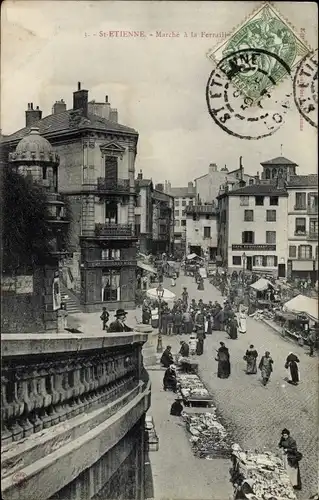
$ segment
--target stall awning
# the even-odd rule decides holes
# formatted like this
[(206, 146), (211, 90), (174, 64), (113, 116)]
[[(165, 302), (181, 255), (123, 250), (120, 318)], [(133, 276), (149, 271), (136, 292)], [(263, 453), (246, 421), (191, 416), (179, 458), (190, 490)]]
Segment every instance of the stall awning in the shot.
[(156, 269), (151, 266), (140, 261), (137, 262), (137, 267), (138, 267), (152, 274), (157, 274), (157, 273)]
[(318, 313), (318, 300), (313, 298), (307, 297), (300, 294), (295, 297), (284, 304), (283, 309), (286, 311), (297, 313), (304, 313), (308, 316), (315, 321), (318, 321), (319, 314)]
[(198, 257), (198, 255), (194, 253), (191, 254), (187, 256), (187, 260), (191, 260)]
[(259, 280), (254, 283), (250, 285), (251, 287), (258, 291), (264, 291), (268, 289), (269, 287), (269, 286), (273, 288), (273, 287), (272, 283), (268, 280), (264, 278), (260, 278)]

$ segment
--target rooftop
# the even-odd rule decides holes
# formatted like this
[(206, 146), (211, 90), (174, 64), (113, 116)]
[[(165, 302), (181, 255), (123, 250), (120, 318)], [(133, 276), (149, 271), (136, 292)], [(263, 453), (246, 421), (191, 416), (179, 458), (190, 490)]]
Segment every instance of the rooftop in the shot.
[(174, 197), (174, 198), (179, 197), (196, 197), (195, 188), (193, 192), (190, 192), (188, 187), (176, 187), (174, 188), (170, 188), (170, 195)]
[(228, 196), (242, 196), (240, 195), (247, 196), (251, 195), (268, 196), (289, 196), (285, 188), (279, 187), (273, 184), (254, 184), (250, 185), (234, 190), (229, 190), (224, 192), (219, 195), (219, 197)]
[(34, 123), (29, 127), (25, 127), (10, 135), (8, 135), (3, 139), (3, 143), (9, 143), (21, 140), (24, 137), (29, 134), (32, 127), (37, 127), (41, 135), (50, 137), (77, 129), (107, 130), (111, 132), (123, 133), (137, 135), (139, 133), (134, 129), (103, 118), (97, 115), (88, 113), (87, 117), (84, 116), (82, 110), (71, 110), (73, 109), (54, 114), (49, 115)]
[(139, 186), (140, 187), (147, 187), (152, 185), (152, 179), (135, 179), (135, 181)]
[(284, 165), (297, 166), (297, 164), (286, 158), (282, 156), (272, 159), (265, 162), (261, 162), (261, 165)]
[(316, 174), (309, 174), (307, 175), (290, 176), (287, 186), (288, 188), (293, 187), (316, 187), (318, 190), (318, 175)]

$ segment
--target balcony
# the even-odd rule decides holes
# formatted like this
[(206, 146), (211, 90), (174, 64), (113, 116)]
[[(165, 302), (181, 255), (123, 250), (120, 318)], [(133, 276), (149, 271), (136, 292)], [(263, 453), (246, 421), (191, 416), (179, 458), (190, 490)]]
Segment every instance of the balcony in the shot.
[(130, 186), (129, 179), (117, 179), (116, 181), (101, 177), (97, 179), (97, 190), (99, 193), (112, 194), (128, 194), (130, 191)]
[(112, 259), (114, 260), (110, 260), (100, 259), (102, 260), (97, 260), (85, 261), (85, 267), (88, 268), (94, 268), (107, 267), (112, 268), (134, 266), (136, 267), (138, 261), (134, 260), (121, 260), (123, 259), (118, 260)]
[(295, 236), (304, 237), (308, 236), (307, 235), (306, 229), (297, 229), (299, 230), (295, 230), (294, 233)]
[(135, 229), (131, 225), (127, 224), (107, 223), (103, 224), (95, 224), (95, 230), (87, 229), (83, 229), (81, 238), (92, 239), (103, 239), (122, 240), (131, 239), (136, 240)]
[(109, 335), (66, 334), (2, 334), (2, 375), (1, 379), (2, 399), (1, 425), (2, 435), (2, 499), (7, 500), (29, 500), (35, 497), (45, 500), (51, 498), (76, 498), (71, 493), (85, 487), (85, 498), (91, 499), (107, 486), (113, 473), (121, 472), (127, 455), (122, 451), (134, 447), (140, 451), (140, 458), (133, 458), (131, 466), (138, 469), (144, 466), (142, 419), (150, 405), (150, 383), (142, 363), (141, 346), (147, 339), (147, 335), (135, 332)]
[(311, 231), (307, 233), (307, 239), (311, 241), (318, 241), (318, 232)]
[(294, 208), (295, 211), (306, 211), (307, 209), (306, 205), (295, 205)]
[(218, 209), (216, 206), (212, 205), (189, 205), (185, 207), (185, 211), (187, 215), (191, 215), (196, 214), (201, 215), (199, 214), (208, 215), (217, 215), (218, 213)]
[(232, 251), (250, 251), (248, 250), (255, 251), (276, 251), (276, 245), (274, 244), (257, 244), (247, 243), (244, 243), (240, 244), (233, 244), (232, 247)]

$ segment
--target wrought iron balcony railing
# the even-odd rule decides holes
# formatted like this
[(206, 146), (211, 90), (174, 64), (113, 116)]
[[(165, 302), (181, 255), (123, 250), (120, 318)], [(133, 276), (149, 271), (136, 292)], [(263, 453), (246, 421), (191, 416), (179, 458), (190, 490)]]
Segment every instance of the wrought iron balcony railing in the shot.
[(95, 224), (95, 235), (102, 237), (135, 237), (135, 229), (131, 225), (127, 224), (107, 223), (103, 224)]
[(315, 241), (318, 241), (318, 230), (317, 232), (313, 231), (309, 231), (307, 235), (307, 239), (313, 241), (311, 240)]
[(112, 180), (107, 178), (101, 177), (97, 179), (97, 187), (98, 191), (103, 192), (103, 191), (107, 192), (122, 193), (129, 193), (130, 189), (129, 179), (122, 179)]

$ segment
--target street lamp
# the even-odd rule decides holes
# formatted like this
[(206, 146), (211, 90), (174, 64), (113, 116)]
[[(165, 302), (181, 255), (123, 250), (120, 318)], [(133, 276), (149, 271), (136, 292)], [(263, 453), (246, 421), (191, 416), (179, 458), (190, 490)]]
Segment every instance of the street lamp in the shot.
[(243, 270), (242, 271), (242, 283), (244, 289), (244, 282), (245, 272), (246, 256), (245, 251), (242, 255)]
[(156, 291), (158, 300), (158, 330), (159, 328), (157, 347), (157, 352), (160, 353), (163, 351), (162, 343), (161, 326), (161, 303), (164, 293), (164, 289), (161, 283), (157, 287)]

